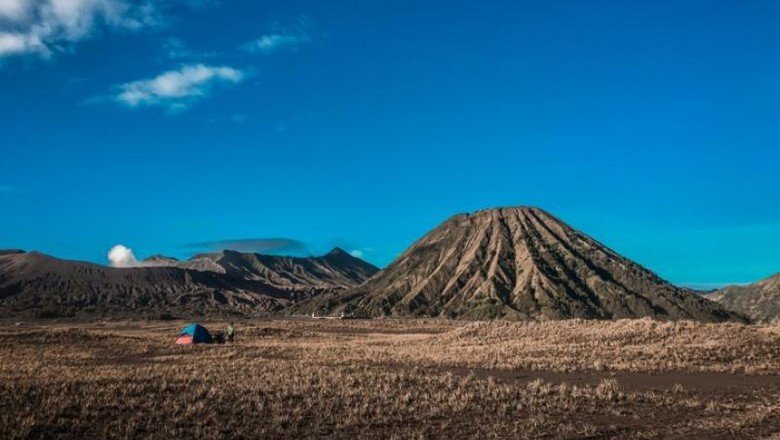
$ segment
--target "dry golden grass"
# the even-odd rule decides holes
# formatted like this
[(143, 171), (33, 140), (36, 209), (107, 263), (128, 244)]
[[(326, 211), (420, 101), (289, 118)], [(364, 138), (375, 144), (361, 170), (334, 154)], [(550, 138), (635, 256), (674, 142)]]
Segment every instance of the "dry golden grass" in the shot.
[[(610, 322), (568, 321), (544, 323), (468, 323), (445, 321), (340, 321), (270, 320), (239, 323), (236, 345), (173, 346), (177, 323), (120, 323), (60, 324), (0, 327), (0, 438), (275, 438), (279, 437), (500, 438), (690, 438), (768, 438), (780, 429), (780, 328), (726, 324), (662, 323), (644, 320)], [(225, 323), (205, 323), (214, 331)]]

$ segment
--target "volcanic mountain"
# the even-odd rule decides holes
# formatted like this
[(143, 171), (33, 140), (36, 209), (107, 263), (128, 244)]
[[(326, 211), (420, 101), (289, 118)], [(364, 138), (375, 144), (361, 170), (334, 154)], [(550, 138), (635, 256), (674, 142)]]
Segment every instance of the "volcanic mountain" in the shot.
[(356, 286), (376, 273), (379, 269), (337, 247), (322, 257), (310, 257), (306, 258), (225, 251), (213, 253), (198, 254), (186, 261), (180, 261), (170, 257), (154, 256), (144, 260), (144, 265), (174, 267), (191, 270), (217, 272), (236, 278), (255, 281), (282, 289), (295, 291), (316, 288), (324, 290), (346, 288)]
[(750, 285), (741, 285), (729, 286), (706, 295), (706, 297), (721, 304), (729, 309), (743, 314), (756, 321), (767, 322), (780, 319), (780, 272), (770, 277)]
[(304, 258), (241, 253), (230, 251), (200, 255), (186, 261), (157, 256), (140, 263), (145, 267), (116, 268), (83, 262), (63, 260), (35, 252), (0, 251), (0, 312), (9, 313), (46, 311), (55, 315), (69, 314), (134, 315), (169, 313), (178, 314), (206, 314), (216, 311), (244, 314), (275, 311), (301, 300), (324, 292), (342, 290), (359, 284), (376, 272), (377, 268), (337, 248), (324, 256)]
[(452, 217), (419, 240), (388, 267), (361, 285), (345, 292), (322, 295), (305, 302), (297, 310), (309, 313), (344, 313), (359, 316), (405, 316), (528, 319), (560, 319), (567, 318), (610, 319), (636, 317), (654, 317), (662, 319), (692, 319), (706, 321), (741, 319), (717, 304), (691, 292), (674, 286), (540, 209), (529, 206), (488, 210)]

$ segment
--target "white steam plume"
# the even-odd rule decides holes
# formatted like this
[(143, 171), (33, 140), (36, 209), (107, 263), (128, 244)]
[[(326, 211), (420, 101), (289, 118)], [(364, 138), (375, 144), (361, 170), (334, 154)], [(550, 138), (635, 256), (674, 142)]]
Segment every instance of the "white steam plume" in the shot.
[(121, 244), (118, 244), (111, 248), (108, 254), (108, 259), (112, 267), (124, 268), (131, 267), (137, 267), (141, 264), (138, 262), (131, 249)]

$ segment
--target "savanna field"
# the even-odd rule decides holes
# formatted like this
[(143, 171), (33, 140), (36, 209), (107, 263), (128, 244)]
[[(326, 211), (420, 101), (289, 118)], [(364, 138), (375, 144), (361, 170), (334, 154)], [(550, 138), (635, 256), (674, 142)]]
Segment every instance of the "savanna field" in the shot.
[[(75, 322), (3, 323), (0, 329), (0, 438), (300, 438), (337, 437), (428, 438), (780, 438), (780, 326), (627, 320), (613, 322), (576, 320), (532, 323), (446, 321), (277, 319), (236, 322), (237, 338), (235, 344), (180, 346), (173, 344), (182, 322)], [(224, 330), (225, 322), (203, 322), (212, 331)]]

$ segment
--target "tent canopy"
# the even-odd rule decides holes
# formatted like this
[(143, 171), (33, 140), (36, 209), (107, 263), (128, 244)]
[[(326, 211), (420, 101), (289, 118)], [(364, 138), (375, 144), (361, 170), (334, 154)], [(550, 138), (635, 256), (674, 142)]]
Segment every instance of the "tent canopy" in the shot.
[(190, 323), (181, 330), (176, 342), (178, 344), (212, 343), (212, 338), (207, 329), (201, 325), (196, 323)]

